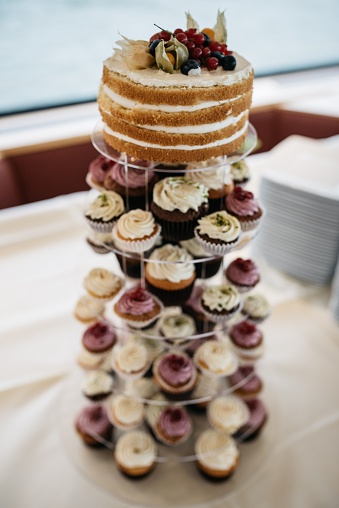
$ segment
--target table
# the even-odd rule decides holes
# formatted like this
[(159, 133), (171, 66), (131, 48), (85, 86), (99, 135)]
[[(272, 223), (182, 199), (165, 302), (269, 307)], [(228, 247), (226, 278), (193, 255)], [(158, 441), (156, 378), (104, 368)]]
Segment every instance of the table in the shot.
[[(82, 473), (72, 459), (63, 439), (59, 424), (60, 406), (69, 374), (75, 367), (75, 359), (84, 327), (73, 318), (74, 305), (82, 292), (82, 280), (89, 269), (97, 265), (112, 269), (112, 256), (98, 256), (84, 243), (85, 231), (82, 212), (88, 199), (87, 193), (78, 193), (0, 212), (0, 264), (1, 288), (0, 350), (1, 354), (0, 393), (1, 428), (0, 439), (0, 507), (8, 508), (64, 508), (101, 506), (123, 508), (124, 492), (118, 492), (115, 499)], [(325, 305), (328, 298), (328, 290), (304, 286), (263, 265), (263, 289), (273, 305), (273, 314), (262, 326), (265, 335), (266, 351), (259, 368), (272, 400), (270, 436), (274, 435), (268, 453), (258, 468), (237, 492), (208, 506), (239, 508), (254, 507), (297, 508), (337, 507), (339, 503), (339, 390), (339, 331)], [(177, 490), (181, 497), (173, 501), (178, 507), (188, 493), (182, 484)], [(260, 167), (260, 156), (255, 156), (250, 160), (254, 170)], [(142, 490), (142, 483), (132, 482), (131, 489), (139, 485)]]

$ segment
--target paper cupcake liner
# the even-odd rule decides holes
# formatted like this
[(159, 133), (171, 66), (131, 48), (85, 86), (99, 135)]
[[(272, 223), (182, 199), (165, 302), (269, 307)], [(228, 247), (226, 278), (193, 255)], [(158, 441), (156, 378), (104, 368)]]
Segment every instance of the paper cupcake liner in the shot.
[(236, 345), (232, 342), (232, 347), (235, 353), (238, 355), (240, 359), (244, 361), (248, 361), (252, 363), (256, 361), (261, 358), (263, 354), (264, 348), (263, 344), (260, 344), (259, 346), (251, 348), (245, 349), (247, 348), (242, 348)]
[(115, 223), (117, 219), (112, 220), (107, 222), (101, 222), (95, 221), (85, 216), (85, 218), (88, 223), (93, 230), (99, 233), (111, 233)]
[(240, 242), (241, 236), (241, 234), (234, 242), (230, 243), (223, 243), (217, 244), (206, 241), (200, 237), (197, 229), (195, 229), (194, 234), (197, 239), (204, 250), (209, 253), (218, 256), (223, 256), (228, 253), (232, 251), (238, 244)]
[(140, 254), (147, 251), (151, 249), (160, 235), (161, 231), (161, 226), (157, 225), (157, 232), (150, 237), (146, 239), (126, 240), (122, 240), (117, 234), (117, 226), (115, 223), (112, 233), (113, 238), (120, 244), (124, 251), (129, 252), (136, 253)]
[(206, 316), (209, 320), (215, 323), (224, 323), (231, 319), (234, 316), (239, 312), (241, 311), (242, 307), (242, 303), (241, 301), (239, 305), (237, 308), (230, 312), (226, 314), (215, 314), (212, 312), (207, 311), (202, 305), (202, 311)]
[(157, 222), (161, 225), (162, 229), (162, 237), (167, 240), (177, 242), (185, 240), (190, 239), (194, 236), (194, 229), (197, 224), (197, 219), (190, 220), (179, 222), (175, 222), (167, 221), (156, 216)]
[(90, 173), (87, 173), (85, 180), (88, 186), (99, 191), (99, 192), (103, 192), (106, 190), (104, 186), (105, 185), (101, 185), (98, 183), (94, 182)]
[(225, 275), (225, 281), (229, 284), (233, 286), (237, 289), (239, 293), (243, 294), (247, 293), (253, 289), (257, 284), (250, 286), (239, 285), (232, 281)]
[(88, 239), (86, 239), (88, 244), (92, 249), (95, 253), (102, 255), (110, 253), (111, 251), (110, 249), (102, 245), (97, 245), (93, 243)]
[(241, 226), (241, 230), (244, 232), (250, 231), (256, 229), (259, 225), (262, 219), (262, 216), (260, 216), (260, 217), (254, 220), (239, 221)]

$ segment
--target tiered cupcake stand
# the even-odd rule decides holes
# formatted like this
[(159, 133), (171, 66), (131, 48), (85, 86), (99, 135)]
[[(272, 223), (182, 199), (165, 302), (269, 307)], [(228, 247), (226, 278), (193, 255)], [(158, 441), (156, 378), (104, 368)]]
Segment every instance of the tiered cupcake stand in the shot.
[[(245, 442), (247, 434), (237, 434), (237, 440), (240, 452), (240, 463), (236, 471), (227, 481), (214, 483), (204, 479), (196, 468), (195, 441), (201, 432), (210, 427), (205, 411), (198, 407), (206, 404), (218, 395), (226, 395), (231, 393), (241, 385), (231, 386), (226, 377), (220, 379), (211, 392), (196, 396), (192, 395), (182, 400), (169, 402), (173, 405), (178, 404), (185, 407), (191, 417), (193, 424), (193, 433), (187, 441), (177, 446), (167, 446), (158, 442), (157, 467), (147, 476), (137, 481), (122, 475), (114, 463), (113, 452), (116, 440), (124, 432), (114, 428), (112, 441), (100, 440), (105, 448), (97, 449), (85, 446), (74, 430), (74, 422), (77, 411), (90, 403), (81, 393), (81, 385), (84, 374), (78, 366), (69, 379), (62, 403), (62, 432), (67, 451), (80, 471), (98, 486), (107, 491), (116, 499), (133, 506), (209, 506), (213, 502), (221, 500), (243, 488), (265, 461), (274, 438), (270, 431), (272, 417), (259, 439)], [(144, 285), (144, 265), (149, 262), (147, 253), (140, 255), (123, 252), (111, 245), (110, 250), (119, 257), (122, 270), (125, 274), (126, 288), (139, 284)], [(130, 330), (113, 312), (113, 302), (107, 303), (105, 317), (115, 327), (118, 341), (124, 342), (130, 334), (139, 335), (150, 341), (164, 341), (164, 337), (154, 331)], [(102, 124), (98, 124), (94, 131), (92, 140), (94, 146), (101, 155), (125, 165), (126, 174), (132, 165), (124, 154), (119, 154), (106, 144), (103, 138)], [(133, 383), (119, 378), (115, 372), (113, 396), (120, 393), (138, 400), (147, 407), (151, 405), (163, 405), (164, 401), (148, 398), (133, 388)], [(257, 139), (255, 129), (250, 125), (246, 141), (238, 152), (221, 161), (224, 166), (243, 159), (254, 149)], [(206, 326), (201, 333), (185, 338), (189, 342), (215, 335), (222, 338), (227, 336), (227, 331), (232, 324), (245, 318), (239, 313), (229, 321), (218, 325), (210, 332)], [(218, 272), (212, 279), (204, 279), (206, 262), (211, 261), (211, 257), (191, 260), (195, 263), (202, 263), (202, 275), (197, 284), (205, 286), (211, 283), (218, 284), (225, 283), (224, 268), (228, 263), (226, 255)], [(127, 277), (127, 263), (131, 260), (140, 268), (140, 280)], [(241, 249), (252, 239), (256, 231), (244, 234), (241, 242), (236, 248)], [(270, 407), (269, 392), (265, 387), (264, 401)], [(139, 429), (149, 431), (147, 424), (143, 423)], [(165, 169), (158, 169), (160, 179)], [(173, 349), (173, 345), (167, 343), (166, 348)], [(110, 398), (103, 402), (109, 406)], [(188, 346), (186, 342), (182, 347)]]

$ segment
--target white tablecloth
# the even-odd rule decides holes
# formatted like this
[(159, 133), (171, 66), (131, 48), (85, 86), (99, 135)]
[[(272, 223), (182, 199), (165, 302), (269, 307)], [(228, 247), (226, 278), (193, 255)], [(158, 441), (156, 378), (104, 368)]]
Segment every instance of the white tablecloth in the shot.
[[(0, 507), (5, 508), (65, 508), (98, 506), (102, 508), (127, 506), (117, 499), (126, 499), (122, 491), (113, 497), (84, 475), (72, 459), (62, 437), (60, 427), (60, 404), (63, 398), (67, 376), (75, 367), (75, 358), (84, 326), (75, 320), (72, 313), (78, 297), (83, 293), (82, 281), (89, 269), (95, 266), (112, 267), (113, 256), (98, 256), (84, 243), (85, 229), (81, 212), (87, 200), (87, 193), (80, 193), (0, 212), (0, 265), (1, 295), (0, 344), (1, 363), (0, 376)], [(224, 502), (217, 500), (213, 506), (241, 507), (310, 508), (339, 507), (339, 337), (338, 328), (326, 308), (327, 290), (303, 286), (264, 266), (262, 287), (274, 306), (272, 316), (262, 325), (266, 346), (265, 355), (259, 366), (270, 399), (270, 447), (260, 465), (246, 483)], [(181, 484), (176, 505), (185, 504), (190, 495)], [(260, 167), (260, 156), (251, 158), (252, 171)], [(132, 482), (130, 487), (143, 489), (142, 483)]]

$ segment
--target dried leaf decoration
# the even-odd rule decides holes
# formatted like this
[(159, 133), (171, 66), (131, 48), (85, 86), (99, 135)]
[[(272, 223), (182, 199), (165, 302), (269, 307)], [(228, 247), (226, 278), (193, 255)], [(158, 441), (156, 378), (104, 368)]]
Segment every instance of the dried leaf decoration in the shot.
[(187, 24), (187, 29), (192, 28), (196, 28), (198, 33), (200, 31), (198, 23), (194, 20), (189, 11), (184, 14), (186, 14)]
[(149, 68), (153, 65), (155, 61), (153, 56), (149, 52), (149, 45), (147, 41), (139, 40), (131, 40), (126, 37), (122, 36), (123, 40), (117, 42), (121, 49), (115, 50), (115, 53), (120, 56), (130, 70), (139, 70)]
[(222, 11), (218, 10), (217, 17), (217, 21), (213, 29), (215, 33), (215, 40), (221, 43), (227, 43), (227, 33), (226, 26), (225, 11)]

